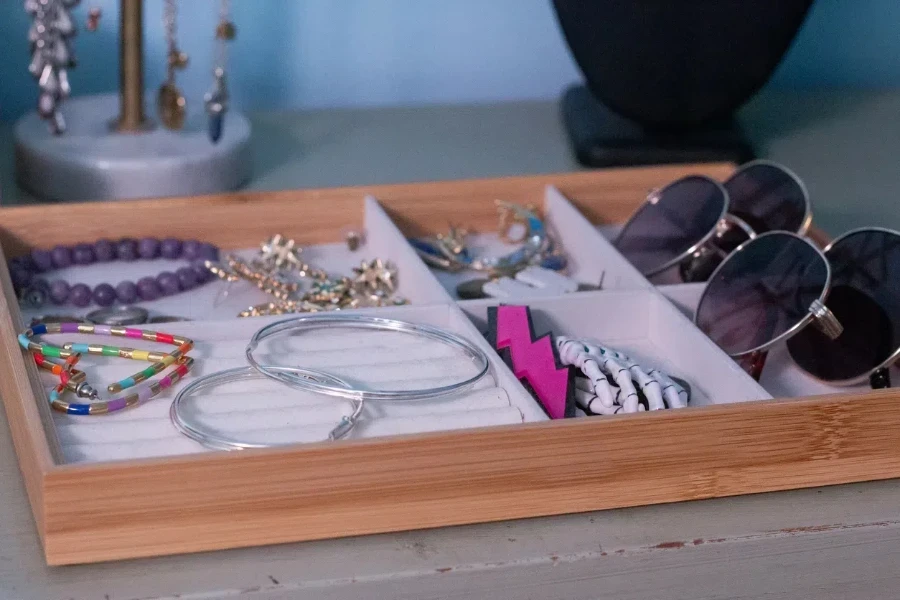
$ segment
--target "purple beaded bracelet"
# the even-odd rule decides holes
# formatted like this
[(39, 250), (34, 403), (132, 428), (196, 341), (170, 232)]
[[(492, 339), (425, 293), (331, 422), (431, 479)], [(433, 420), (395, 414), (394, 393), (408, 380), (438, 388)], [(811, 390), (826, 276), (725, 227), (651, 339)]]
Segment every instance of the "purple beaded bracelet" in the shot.
[[(35, 249), (28, 255), (11, 259), (8, 264), (11, 278), (20, 300), (36, 308), (43, 306), (48, 300), (57, 305), (71, 304), (77, 307), (87, 307), (93, 302), (102, 307), (110, 307), (117, 301), (123, 304), (131, 304), (137, 301), (150, 301), (192, 289), (213, 279), (212, 273), (203, 265), (204, 261), (218, 261), (219, 250), (216, 246), (194, 240), (144, 238), (140, 240), (125, 238), (118, 241), (101, 239), (91, 244), (84, 243), (71, 246), (56, 246), (51, 250)], [(62, 280), (48, 281), (39, 275), (76, 265), (89, 265), (96, 262), (152, 260), (160, 257), (166, 259), (186, 259), (190, 264), (173, 272), (164, 271), (153, 277), (144, 277), (135, 282), (125, 280), (113, 287), (110, 283), (100, 283), (92, 288), (84, 283), (70, 284)]]

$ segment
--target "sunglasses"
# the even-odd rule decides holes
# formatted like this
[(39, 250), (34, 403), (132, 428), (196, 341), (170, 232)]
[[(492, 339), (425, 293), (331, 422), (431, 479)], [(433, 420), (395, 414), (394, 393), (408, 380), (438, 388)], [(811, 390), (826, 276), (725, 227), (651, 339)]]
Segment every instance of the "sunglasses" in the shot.
[(900, 233), (882, 228), (865, 228), (851, 231), (833, 241), (824, 251), (833, 272), (828, 307), (844, 327), (844, 333), (833, 341), (813, 329), (803, 330), (788, 340), (787, 347), (795, 363), (818, 380), (834, 385), (855, 385), (869, 380), (873, 388), (891, 387), (889, 368), (900, 359)]
[(800, 179), (790, 170), (776, 163), (760, 160), (744, 164), (723, 184), (704, 176), (687, 176), (651, 193), (647, 200), (628, 220), (614, 243), (617, 249), (646, 277), (652, 277), (675, 267), (679, 268), (682, 281), (705, 281), (715, 268), (737, 247), (761, 234), (773, 231), (785, 231), (804, 235), (809, 228), (812, 218), (808, 192)]
[(790, 232), (772, 232), (757, 236), (734, 250), (712, 274), (699, 302), (695, 315), (695, 324), (758, 379), (762, 373), (768, 349), (784, 340), (795, 363), (816, 379), (834, 385), (853, 385), (869, 379), (874, 387), (890, 387), (888, 369), (900, 356), (900, 234), (886, 229), (869, 228), (852, 231), (836, 240), (822, 252), (806, 239)]

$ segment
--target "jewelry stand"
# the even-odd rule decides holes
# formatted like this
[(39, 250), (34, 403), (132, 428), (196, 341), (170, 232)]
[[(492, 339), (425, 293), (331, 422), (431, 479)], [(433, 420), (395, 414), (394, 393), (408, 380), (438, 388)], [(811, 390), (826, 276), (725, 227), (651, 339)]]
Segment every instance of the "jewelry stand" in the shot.
[(25, 191), (43, 199), (59, 201), (79, 201), (210, 194), (237, 188), (250, 178), (252, 169), (250, 142), (251, 127), (247, 118), (235, 111), (228, 112), (222, 139), (213, 145), (207, 137), (205, 120), (198, 123), (188, 122), (184, 130), (174, 131), (159, 127), (139, 133), (115, 132), (110, 125), (110, 115), (115, 115), (117, 99), (115, 95), (76, 98), (66, 103), (65, 108), (69, 129), (63, 136), (54, 136), (35, 111), (20, 119), (14, 130), (17, 182)]
[(703, 129), (682, 131), (650, 131), (638, 123), (618, 114), (600, 102), (585, 86), (579, 85), (566, 90), (561, 103), (563, 118), (577, 160), (587, 167), (608, 167), (684, 163), (721, 162), (744, 163), (754, 158), (753, 149), (737, 123), (731, 122)]
[(120, 90), (117, 101), (116, 95), (82, 97), (67, 101), (63, 107), (69, 127), (63, 135), (53, 135), (35, 111), (22, 117), (15, 125), (14, 138), (17, 182), (27, 192), (42, 199), (58, 201), (102, 200), (211, 194), (235, 189), (251, 178), (252, 160), (250, 147), (251, 127), (248, 119), (237, 111), (226, 113), (223, 135), (216, 145), (208, 139), (205, 120), (189, 121), (183, 130), (170, 130), (155, 124), (144, 115), (142, 0), (122, 0), (120, 34)]

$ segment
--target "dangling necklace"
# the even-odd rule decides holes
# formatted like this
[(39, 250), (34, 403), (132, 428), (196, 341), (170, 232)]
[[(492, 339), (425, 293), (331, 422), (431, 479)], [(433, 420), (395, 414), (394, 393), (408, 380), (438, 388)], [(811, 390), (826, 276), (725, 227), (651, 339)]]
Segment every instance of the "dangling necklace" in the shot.
[(175, 83), (175, 71), (184, 69), (188, 63), (188, 58), (187, 54), (179, 50), (177, 44), (177, 11), (176, 0), (165, 0), (164, 22), (167, 46), (167, 78), (160, 88), (158, 94), (158, 111), (161, 122), (167, 129), (180, 130), (184, 126), (186, 111), (186, 99)]

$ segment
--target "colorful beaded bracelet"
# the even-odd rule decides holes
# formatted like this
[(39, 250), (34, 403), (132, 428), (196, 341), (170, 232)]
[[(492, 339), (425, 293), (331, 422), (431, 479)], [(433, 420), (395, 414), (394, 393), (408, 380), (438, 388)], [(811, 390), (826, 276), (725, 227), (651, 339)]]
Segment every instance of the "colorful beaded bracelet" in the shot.
[[(87, 354), (116, 357), (134, 360), (153, 361), (150, 366), (139, 372), (107, 387), (109, 393), (116, 393), (131, 387), (154, 376), (187, 354), (194, 347), (194, 342), (188, 338), (178, 337), (167, 334), (125, 327), (117, 327), (80, 323), (38, 323), (19, 335), (20, 345), (28, 351), (48, 357), (66, 359), (75, 354)], [(170, 353), (161, 353), (114, 346), (77, 343), (68, 343), (61, 347), (45, 342), (36, 342), (32, 339), (38, 335), (68, 333), (116, 336), (174, 345), (178, 348)]]
[[(71, 304), (78, 307), (88, 307), (92, 302), (103, 307), (111, 306), (117, 301), (123, 304), (130, 304), (139, 301), (150, 301), (192, 289), (215, 278), (203, 265), (203, 261), (218, 260), (219, 251), (216, 246), (194, 240), (188, 240), (144, 238), (140, 240), (126, 238), (115, 242), (104, 238), (92, 244), (78, 244), (74, 246), (56, 246), (52, 250), (36, 249), (27, 255), (11, 259), (8, 264), (13, 285), (22, 301), (37, 308), (43, 306), (48, 300), (57, 305)], [(164, 271), (155, 277), (144, 277), (136, 282), (122, 281), (114, 287), (108, 283), (100, 283), (93, 288), (83, 283), (70, 284), (62, 280), (48, 281), (38, 275), (74, 265), (85, 265), (116, 260), (131, 262), (139, 259), (152, 260), (160, 257), (167, 259), (186, 259), (190, 264), (173, 272)]]
[(31, 353), (38, 367), (50, 372), (59, 377), (61, 385), (65, 386), (68, 390), (76, 394), (78, 397), (99, 400), (99, 394), (86, 380), (86, 373), (72, 367), (77, 363), (81, 355), (77, 354), (70, 357), (63, 363), (54, 363), (49, 358), (37, 353)]
[(183, 357), (178, 360), (174, 369), (160, 379), (138, 389), (128, 395), (100, 402), (86, 404), (65, 402), (61, 399), (67, 388), (65, 384), (60, 384), (49, 392), (49, 399), (52, 409), (74, 415), (98, 415), (111, 413), (135, 406), (151, 399), (170, 388), (187, 375), (193, 365), (193, 359), (189, 357)]
[(41, 354), (36, 353), (32, 353), (35, 362), (38, 367), (48, 371), (58, 376), (62, 384), (77, 384), (83, 382), (85, 378), (85, 372), (73, 368), (80, 358), (80, 354), (73, 355), (67, 358), (64, 363), (55, 363)]

